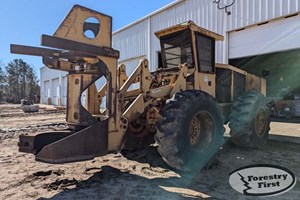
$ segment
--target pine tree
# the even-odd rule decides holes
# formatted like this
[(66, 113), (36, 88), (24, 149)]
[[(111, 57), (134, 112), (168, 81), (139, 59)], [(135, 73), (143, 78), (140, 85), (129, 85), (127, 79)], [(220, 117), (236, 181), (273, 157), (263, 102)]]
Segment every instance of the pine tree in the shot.
[(2, 68), (1, 63), (0, 62), (0, 102), (4, 101), (5, 94), (6, 78), (5, 74)]
[(11, 98), (11, 102), (15, 103), (19, 103), (21, 99), (25, 99), (32, 100), (34, 99), (35, 95), (39, 95), (39, 87), (38, 83), (39, 81), (36, 76), (32, 67), (25, 62), (21, 59), (15, 59), (9, 63), (6, 67), (7, 75), (7, 81), (8, 96), (10, 100)]

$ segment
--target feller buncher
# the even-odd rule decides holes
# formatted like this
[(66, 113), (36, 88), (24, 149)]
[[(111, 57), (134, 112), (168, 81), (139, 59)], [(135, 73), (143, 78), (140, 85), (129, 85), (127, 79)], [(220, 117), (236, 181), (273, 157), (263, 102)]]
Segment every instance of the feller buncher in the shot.
[[(87, 160), (110, 153), (119, 151), (123, 148), (140, 148), (155, 140), (158, 145), (158, 151), (167, 164), (179, 170), (189, 170), (200, 169), (217, 153), (224, 143), (224, 128), (223, 124), (229, 122), (231, 140), (236, 144), (243, 147), (254, 148), (262, 147), (268, 136), (270, 120), (265, 96), (266, 92), (266, 83), (264, 79), (232, 66), (224, 64), (215, 64), (215, 42), (224, 40), (222, 36), (198, 26), (191, 21), (167, 28), (155, 33), (160, 42), (161, 48), (162, 66), (152, 73), (149, 69), (148, 59), (142, 59), (130, 76), (126, 76), (126, 65), (118, 65), (119, 52), (111, 47), (112, 35), (112, 18), (108, 16), (75, 4), (53, 36), (42, 35), (40, 44), (51, 48), (32, 47), (11, 44), (11, 53), (41, 56), (44, 64), (49, 68), (68, 72), (66, 121), (69, 126), (69, 130), (41, 133), (34, 135), (21, 135), (19, 139), (19, 151), (34, 154), (37, 161), (49, 163), (63, 163)], [(97, 89), (95, 82), (102, 77), (107, 81), (103, 86)], [(83, 106), (81, 100), (84, 92), (86, 96), (86, 101)], [(97, 22), (87, 22), (87, 18), (94, 18)], [(93, 33), (92, 37), (84, 34), (88, 30)], [(132, 85), (138, 85), (135, 89)]]

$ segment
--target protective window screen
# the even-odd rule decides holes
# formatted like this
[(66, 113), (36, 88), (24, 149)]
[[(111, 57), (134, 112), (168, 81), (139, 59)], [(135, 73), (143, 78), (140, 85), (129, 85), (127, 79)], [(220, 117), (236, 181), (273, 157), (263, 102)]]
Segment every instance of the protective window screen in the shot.
[(181, 64), (186, 63), (187, 63), (188, 67), (193, 67), (194, 65), (192, 51), (191, 46), (191, 34), (189, 29), (181, 31), (165, 36), (161, 37), (161, 46), (163, 54), (162, 59), (163, 57), (163, 65), (165, 68), (176, 67)]
[(202, 35), (197, 33), (196, 35), (197, 39), (198, 58), (199, 67), (199, 71), (203, 72), (207, 72), (209, 73), (214, 72), (214, 41), (213, 39)]

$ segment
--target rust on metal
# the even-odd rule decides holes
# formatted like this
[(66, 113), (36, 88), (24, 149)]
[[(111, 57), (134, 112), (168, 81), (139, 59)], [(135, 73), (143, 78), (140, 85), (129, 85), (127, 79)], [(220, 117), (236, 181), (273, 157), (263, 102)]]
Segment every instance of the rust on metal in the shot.
[[(75, 5), (54, 34), (54, 36), (42, 35), (40, 44), (51, 48), (32, 47), (30, 46), (11, 44), (11, 53), (41, 56), (44, 64), (51, 69), (61, 70), (69, 72), (67, 76), (68, 78), (67, 89), (68, 93), (67, 98), (67, 115), (66, 120), (70, 130), (41, 133), (34, 136), (21, 135), (19, 142), (19, 151), (35, 154), (37, 160), (50, 163), (61, 163), (78, 161), (92, 159), (93, 157), (107, 154), (108, 150), (108, 141), (109, 129), (108, 122), (117, 124), (118, 120), (114, 106), (117, 101), (114, 94), (117, 89), (117, 77), (117, 61), (120, 52), (111, 48), (111, 17), (81, 6)], [(108, 80), (106, 86), (107, 106), (111, 119), (106, 116), (98, 117), (94, 117), (95, 114), (99, 114), (99, 103), (92, 98), (97, 96), (98, 92), (95, 88), (95, 81), (104, 76)], [(87, 110), (81, 103), (82, 94), (87, 89)], [(87, 38), (84, 34), (86, 30), (90, 30), (94, 33), (95, 39)], [(92, 23), (85, 21), (90, 17), (95, 18), (100, 23)]]
[(22, 45), (11, 44), (10, 48), (11, 52), (11, 53), (18, 54), (22, 54), (34, 56), (52, 56), (64, 58), (84, 57), (91, 58), (96, 58), (96, 56), (90, 54), (86, 54), (78, 52), (70, 51), (65, 51), (54, 49), (45, 48)]
[(46, 46), (60, 49), (71, 50), (88, 54), (96, 56), (104, 56), (116, 58), (119, 58), (119, 51), (113, 49), (108, 47), (100, 47), (75, 41), (70, 40), (52, 36), (44, 35), (42, 35), (41, 44), (44, 46)]
[[(108, 151), (108, 120), (98, 122), (93, 125), (81, 130), (74, 133), (54, 142), (48, 144), (42, 147), (41, 150), (36, 153), (36, 159), (48, 163), (63, 163), (79, 161), (92, 159), (97, 156), (107, 155)], [(50, 141), (46, 136), (43, 140)], [(51, 133), (55, 135), (55, 132)]]

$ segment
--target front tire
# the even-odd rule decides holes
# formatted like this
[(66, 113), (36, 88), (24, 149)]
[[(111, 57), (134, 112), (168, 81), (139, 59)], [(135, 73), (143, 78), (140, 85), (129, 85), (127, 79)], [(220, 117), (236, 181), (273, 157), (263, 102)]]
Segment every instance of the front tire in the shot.
[(208, 94), (202, 91), (192, 90), (176, 93), (173, 98), (167, 101), (165, 106), (160, 110), (160, 117), (156, 124), (157, 132), (155, 138), (158, 145), (158, 151), (167, 164), (179, 170), (188, 171), (200, 169), (217, 153), (219, 149), (225, 142), (223, 137), (224, 131), (223, 123), (224, 119), (220, 108), (215, 99)]
[(229, 117), (230, 119), (229, 127), (231, 128), (230, 133), (232, 142), (241, 147), (248, 148), (259, 148), (263, 146), (267, 139), (269, 134), (270, 126), (270, 113), (269, 109), (267, 105), (267, 99), (259, 92), (255, 90), (251, 90), (240, 97), (238, 99), (232, 106), (232, 111)]

